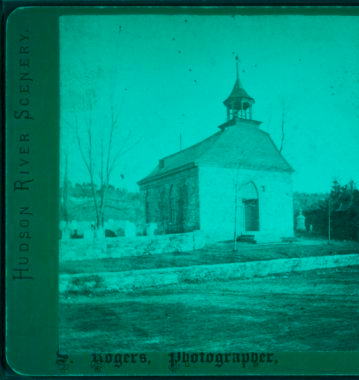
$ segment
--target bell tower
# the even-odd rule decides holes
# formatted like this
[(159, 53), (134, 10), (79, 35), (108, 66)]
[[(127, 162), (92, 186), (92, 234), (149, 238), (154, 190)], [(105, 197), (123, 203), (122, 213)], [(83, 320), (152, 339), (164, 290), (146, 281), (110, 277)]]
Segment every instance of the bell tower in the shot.
[(252, 119), (252, 106), (256, 101), (251, 97), (248, 94), (244, 89), (240, 81), (239, 76), (238, 60), (238, 56), (236, 56), (236, 80), (232, 91), (228, 98), (223, 102), (227, 109), (227, 121), (237, 118), (246, 119)]

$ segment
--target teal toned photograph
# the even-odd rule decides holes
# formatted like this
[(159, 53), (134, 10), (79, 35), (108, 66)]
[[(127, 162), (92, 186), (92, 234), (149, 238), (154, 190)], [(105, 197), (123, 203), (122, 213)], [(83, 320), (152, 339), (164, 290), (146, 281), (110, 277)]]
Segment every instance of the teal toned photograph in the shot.
[(66, 15), (59, 18), (60, 136), (59, 267), (59, 350), (65, 353), (132, 353), (169, 352), (173, 368), (180, 362), (216, 360), (216, 367), (245, 359), (238, 353), (262, 353), (270, 363), (270, 352), (343, 352), (359, 350), (359, 127), (359, 19), (355, 16), (277, 14), (243, 14), (238, 8), (235, 13), (202, 13)]

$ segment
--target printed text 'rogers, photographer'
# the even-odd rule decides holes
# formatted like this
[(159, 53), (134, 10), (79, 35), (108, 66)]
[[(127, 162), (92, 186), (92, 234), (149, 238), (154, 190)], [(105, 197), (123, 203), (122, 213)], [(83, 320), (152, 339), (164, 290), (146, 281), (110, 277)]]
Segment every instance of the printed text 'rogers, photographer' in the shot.
[(172, 371), (179, 369), (181, 365), (188, 367), (193, 365), (202, 364), (211, 364), (218, 368), (230, 364), (237, 364), (244, 368), (251, 366), (256, 367), (267, 364), (271, 365), (279, 362), (274, 358), (274, 353), (258, 353), (254, 352), (244, 353), (210, 353), (201, 352), (197, 353), (178, 352), (176, 353), (169, 353), (169, 367)]

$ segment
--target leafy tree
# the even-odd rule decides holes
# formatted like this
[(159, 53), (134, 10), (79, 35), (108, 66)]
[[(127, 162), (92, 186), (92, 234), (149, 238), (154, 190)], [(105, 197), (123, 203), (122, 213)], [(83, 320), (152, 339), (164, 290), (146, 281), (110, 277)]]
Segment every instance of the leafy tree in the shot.
[(328, 237), (328, 240), (334, 239), (341, 240), (358, 240), (359, 236), (359, 193), (353, 181), (349, 182), (348, 184), (342, 185), (335, 179), (328, 194), (316, 194), (294, 193), (294, 203), (295, 217), (301, 207), (303, 214), (306, 218), (306, 224), (308, 231), (312, 225), (312, 232), (315, 234)]

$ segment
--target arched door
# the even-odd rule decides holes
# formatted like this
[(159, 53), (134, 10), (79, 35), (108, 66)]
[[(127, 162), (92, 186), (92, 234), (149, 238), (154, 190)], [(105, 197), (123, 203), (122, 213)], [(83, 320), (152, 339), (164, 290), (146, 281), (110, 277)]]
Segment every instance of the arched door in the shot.
[(243, 201), (244, 205), (245, 229), (247, 231), (259, 231), (259, 212), (258, 199), (251, 199), (249, 200), (245, 200)]
[(241, 191), (242, 200), (244, 208), (244, 225), (245, 231), (259, 231), (259, 208), (258, 193), (256, 188), (253, 182), (251, 182), (245, 185), (244, 185)]

